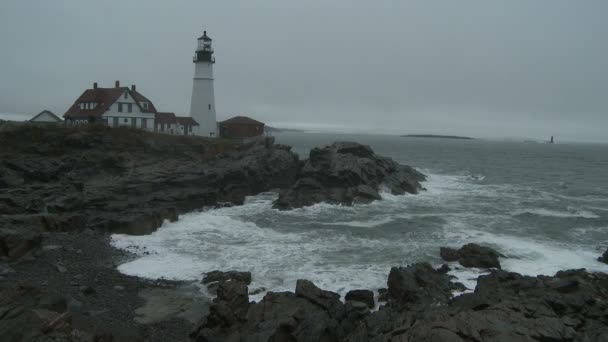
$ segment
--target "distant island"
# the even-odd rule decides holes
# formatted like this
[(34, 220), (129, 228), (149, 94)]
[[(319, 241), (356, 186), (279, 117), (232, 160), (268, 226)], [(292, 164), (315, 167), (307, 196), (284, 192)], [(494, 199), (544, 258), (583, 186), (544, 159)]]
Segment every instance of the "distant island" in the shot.
[(409, 134), (407, 135), (403, 135), (400, 137), (419, 138), (427, 138), (448, 139), (452, 139), (469, 140), (473, 140), (476, 138), (460, 136), (444, 135), (424, 134)]
[(281, 128), (273, 127), (269, 126), (265, 126), (266, 133), (267, 132), (304, 132), (304, 131), (299, 129)]

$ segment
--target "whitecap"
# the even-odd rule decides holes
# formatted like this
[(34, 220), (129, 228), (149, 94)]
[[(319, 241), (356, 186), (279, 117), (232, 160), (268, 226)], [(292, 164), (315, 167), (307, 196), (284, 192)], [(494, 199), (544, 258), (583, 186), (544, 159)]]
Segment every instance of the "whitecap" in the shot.
[(549, 217), (566, 218), (579, 218), (592, 219), (599, 218), (599, 216), (592, 212), (584, 210), (578, 210), (568, 207), (566, 211), (559, 211), (551, 210), (543, 208), (532, 208), (530, 209), (521, 209), (513, 212), (512, 216), (529, 215), (533, 215)]

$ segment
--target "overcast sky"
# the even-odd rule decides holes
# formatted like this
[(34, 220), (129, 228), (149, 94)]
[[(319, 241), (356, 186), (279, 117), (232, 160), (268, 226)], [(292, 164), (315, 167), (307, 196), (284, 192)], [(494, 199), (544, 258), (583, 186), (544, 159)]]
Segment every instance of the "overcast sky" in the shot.
[(144, 1), (32, 0), (2, 0), (0, 7), (0, 112), (33, 114), (47, 108), (61, 115), (94, 80), (109, 88), (117, 78), (125, 85), (134, 84), (162, 110), (183, 114), (189, 111), (193, 71), (192, 57), (197, 39), (206, 28), (216, 49), (215, 86), (218, 120), (242, 113), (274, 125), (330, 130), (399, 133), (445, 133), (481, 136), (545, 138), (551, 134), (574, 140), (608, 140), (608, 0), (539, 0), (379, 1), (328, 0), (296, 1), (277, 0), (255, 1), (148, 0)]

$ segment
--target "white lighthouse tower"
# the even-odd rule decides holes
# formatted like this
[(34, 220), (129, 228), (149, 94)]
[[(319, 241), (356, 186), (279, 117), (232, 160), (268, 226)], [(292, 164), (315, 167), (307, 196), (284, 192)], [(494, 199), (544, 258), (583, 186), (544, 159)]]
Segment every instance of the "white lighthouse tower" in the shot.
[(195, 69), (193, 81), (190, 115), (199, 123), (198, 134), (202, 136), (213, 137), (217, 136), (217, 128), (216, 113), (214, 97), (214, 89), (213, 66), (215, 59), (213, 55), (212, 40), (205, 31), (203, 35), (198, 40), (197, 48), (193, 60), (195, 65)]

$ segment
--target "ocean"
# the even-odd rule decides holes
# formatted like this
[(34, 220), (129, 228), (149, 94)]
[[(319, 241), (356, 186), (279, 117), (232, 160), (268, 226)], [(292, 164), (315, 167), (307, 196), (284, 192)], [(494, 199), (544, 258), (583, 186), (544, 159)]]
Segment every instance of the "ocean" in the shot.
[[(276, 193), (265, 193), (251, 197), (241, 206), (200, 211), (181, 216), (179, 221), (165, 224), (153, 234), (144, 236), (112, 235), (112, 246), (135, 253), (136, 258), (119, 266), (121, 273), (153, 279), (200, 280), (204, 272), (219, 270), (251, 271), (254, 279), (249, 289), (264, 289), (268, 291), (294, 291), (297, 278), (309, 279), (322, 288), (343, 294), (352, 289), (372, 289), (385, 288), (390, 267), (425, 261), (440, 267), (439, 246), (457, 247), (470, 242), (492, 246), (507, 257), (500, 260), (504, 269), (528, 275), (551, 274), (563, 269), (585, 268), (591, 271), (608, 272), (608, 266), (595, 260), (608, 246), (608, 144), (555, 144), (421, 138), (406, 138), (397, 136), (299, 133), (275, 133), (276, 142), (290, 145), (304, 159), (312, 147), (327, 145), (334, 141), (354, 141), (369, 145), (379, 154), (416, 168), (429, 177), (423, 185), (427, 190), (417, 195), (395, 196), (383, 193), (382, 200), (367, 205), (340, 206), (323, 203), (290, 211), (279, 211), (272, 208)], [(474, 289), (477, 277), (485, 270), (459, 268), (451, 271), (470, 291)], [(251, 299), (260, 300), (262, 292)]]

